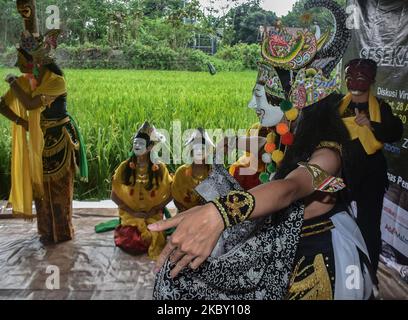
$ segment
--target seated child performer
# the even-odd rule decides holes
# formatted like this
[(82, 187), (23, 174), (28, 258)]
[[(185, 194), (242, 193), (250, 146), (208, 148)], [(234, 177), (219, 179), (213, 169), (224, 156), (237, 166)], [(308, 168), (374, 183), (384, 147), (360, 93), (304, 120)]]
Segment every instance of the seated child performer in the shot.
[(114, 175), (112, 185), (112, 199), (119, 207), (119, 215), (122, 223), (115, 229), (115, 244), (125, 251), (131, 254), (139, 254), (148, 253), (150, 258), (156, 259), (164, 247), (166, 242), (164, 232), (152, 232), (147, 229), (148, 225), (154, 223), (163, 219), (163, 211), (165, 207), (171, 200), (171, 189), (172, 179), (165, 164), (157, 162), (152, 159), (152, 151), (153, 147), (160, 143), (164, 142), (164, 138), (146, 121), (136, 134), (133, 140), (133, 148), (131, 157), (119, 166)]
[[(264, 62), (260, 62), (258, 65), (259, 72), (257, 82), (253, 92), (253, 98), (249, 104), (249, 108), (253, 109), (259, 118), (260, 122), (254, 125), (248, 130), (247, 139), (257, 137), (264, 138), (265, 141), (255, 150), (258, 154), (250, 153), (255, 151), (250, 149), (247, 142), (245, 148), (246, 154), (230, 167), (230, 173), (240, 184), (245, 190), (249, 190), (270, 181), (277, 169), (284, 156), (287, 147), (293, 143), (294, 137), (290, 131), (289, 124), (298, 118), (298, 111), (285, 101), (285, 93), (276, 70)], [(258, 140), (257, 144), (261, 143), (262, 140)], [(239, 141), (238, 148), (242, 145)]]
[(211, 169), (211, 165), (206, 163), (206, 160), (211, 153), (211, 149), (215, 147), (213, 142), (204, 129), (198, 127), (191, 136), (186, 143), (185, 147), (190, 149), (192, 156), (192, 164), (186, 164), (180, 167), (176, 172), (172, 186), (172, 195), (176, 206), (179, 212), (182, 212), (201, 204), (202, 200), (198, 193), (194, 189), (209, 176)]

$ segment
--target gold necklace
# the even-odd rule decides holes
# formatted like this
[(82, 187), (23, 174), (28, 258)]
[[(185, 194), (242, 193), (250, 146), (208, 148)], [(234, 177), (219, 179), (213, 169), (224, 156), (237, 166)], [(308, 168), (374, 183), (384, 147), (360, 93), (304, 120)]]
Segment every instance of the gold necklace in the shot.
[(203, 181), (208, 177), (209, 172), (207, 171), (209, 171), (207, 168), (206, 172), (205, 172), (201, 174), (194, 174), (194, 170), (193, 169), (192, 178), (193, 182), (198, 185), (199, 184)]
[(143, 184), (143, 185), (147, 183), (149, 179), (148, 178), (148, 172), (147, 167), (138, 167), (137, 170), (136, 179), (136, 183), (139, 184)]

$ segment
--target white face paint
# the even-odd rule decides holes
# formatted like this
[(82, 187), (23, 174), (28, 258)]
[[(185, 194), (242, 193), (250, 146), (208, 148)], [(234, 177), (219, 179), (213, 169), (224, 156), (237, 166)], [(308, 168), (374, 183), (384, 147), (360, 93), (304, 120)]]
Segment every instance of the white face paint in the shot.
[(264, 86), (257, 84), (254, 90), (253, 98), (249, 104), (249, 108), (254, 109), (258, 116), (260, 120), (262, 126), (267, 127), (271, 127), (275, 126), (280, 123), (284, 116), (284, 114), (279, 106), (273, 106), (268, 103)]
[(205, 150), (205, 145), (199, 144), (195, 144), (192, 148), (193, 158), (193, 162), (196, 164), (204, 164), (205, 162), (206, 155)]
[(141, 138), (135, 138), (133, 144), (133, 151), (136, 156), (141, 156), (147, 153), (148, 152), (147, 148), (147, 144), (145, 139)]

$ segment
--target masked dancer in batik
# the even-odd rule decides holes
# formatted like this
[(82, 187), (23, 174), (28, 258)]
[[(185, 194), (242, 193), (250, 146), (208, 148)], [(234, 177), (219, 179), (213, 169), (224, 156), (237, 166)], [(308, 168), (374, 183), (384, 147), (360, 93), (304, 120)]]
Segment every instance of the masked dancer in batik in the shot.
[(171, 189), (172, 179), (165, 164), (155, 161), (152, 151), (157, 144), (164, 142), (164, 137), (161, 136), (153, 126), (146, 122), (139, 130), (134, 137), (132, 154), (130, 158), (122, 163), (117, 169), (113, 178), (112, 187), (112, 199), (119, 207), (119, 214), (121, 221), (121, 225), (116, 228), (115, 235), (115, 244), (125, 251), (131, 254), (139, 254), (148, 253), (149, 257), (153, 259), (157, 258), (165, 244), (165, 236), (164, 232), (152, 232), (147, 229), (147, 225), (154, 223), (163, 219), (163, 211), (165, 207), (171, 200)]
[[(72, 224), (72, 209), (74, 178), (75, 171), (79, 165), (82, 179), (87, 179), (87, 170), (85, 150), (75, 124), (67, 112), (67, 92), (65, 79), (61, 70), (55, 62), (53, 53), (56, 48), (59, 30), (51, 30), (44, 36), (36, 36), (37, 32), (24, 31), (18, 52), (18, 67), (26, 75), (19, 77), (10, 74), (6, 80), (10, 86), (9, 91), (1, 98), (1, 112), (14, 122), (12, 129), (12, 187), (9, 201), (15, 215), (30, 219), (34, 217), (32, 213), (32, 201), (34, 197), (40, 239), (45, 243), (58, 243), (72, 239), (74, 232)], [(24, 9), (18, 1), (18, 10), (28, 22), (30, 12)], [(35, 26), (35, 22), (25, 24)], [(25, 137), (28, 130), (29, 140)]]
[(205, 130), (200, 128), (193, 133), (186, 143), (185, 146), (192, 156), (192, 164), (187, 164), (180, 167), (177, 171), (174, 177), (174, 181), (172, 185), (172, 193), (175, 204), (179, 211), (182, 212), (203, 203), (203, 200), (195, 190), (196, 187), (208, 177), (211, 170), (211, 164), (207, 161), (210, 159), (211, 151), (215, 146)]
[[(348, 141), (348, 134), (338, 112), (339, 99), (335, 93), (337, 81), (331, 77), (332, 70), (339, 62), (350, 40), (350, 32), (345, 28), (346, 14), (334, 1), (312, 0), (306, 3), (306, 9), (323, 6), (329, 9), (336, 18), (335, 35), (320, 47), (314, 34), (306, 30), (299, 31), (282, 28), (272, 31), (262, 45), (263, 61), (275, 69), (285, 96), (285, 104), (301, 111), (296, 123), (294, 144), (289, 147), (272, 181), (248, 191), (232, 190), (203, 206), (191, 209), (170, 220), (150, 226), (151, 230), (158, 231), (173, 227), (177, 228), (157, 262), (158, 272), (154, 293), (154, 299), (367, 299), (373, 292), (366, 247), (356, 223), (348, 213), (347, 203), (341, 195), (345, 186), (341, 178), (343, 158), (342, 145)], [(346, 285), (352, 272), (355, 276), (355, 285)]]

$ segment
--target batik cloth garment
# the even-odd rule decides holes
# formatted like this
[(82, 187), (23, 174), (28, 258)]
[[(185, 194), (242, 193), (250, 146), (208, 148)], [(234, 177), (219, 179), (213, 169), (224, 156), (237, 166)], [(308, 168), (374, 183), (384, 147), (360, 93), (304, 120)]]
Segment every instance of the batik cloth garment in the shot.
[[(35, 201), (37, 214), (37, 220), (39, 233), (43, 240), (56, 243), (71, 240), (74, 234), (72, 222), (72, 208), (75, 173), (78, 167), (79, 155), (79, 141), (77, 133), (68, 116), (60, 120), (52, 120), (46, 119), (43, 114), (41, 124), (44, 134), (43, 167), (43, 185), (44, 193), (43, 197), (35, 197)], [(66, 97), (59, 97), (53, 104), (51, 108), (55, 107), (55, 111), (62, 107)]]
[(79, 165), (80, 157), (80, 145), (79, 134), (67, 112), (67, 102), (66, 87), (64, 78), (47, 71), (41, 85), (34, 91), (33, 96), (38, 95), (42, 95), (45, 105), (40, 118), (40, 124), (43, 135), (42, 165), (43, 169), (43, 187), (44, 193), (43, 197), (35, 196), (35, 200), (37, 213), (37, 220), (39, 233), (43, 240), (56, 243), (71, 240), (74, 234), (72, 223), (72, 209), (74, 182), (75, 173)]
[(284, 212), (256, 221), (248, 221), (226, 230), (223, 234), (212, 255), (197, 271), (186, 269), (173, 281), (170, 276), (171, 263), (167, 262), (157, 276), (154, 291), (154, 299), (162, 300), (282, 300), (286, 295), (293, 268), (302, 226), (304, 209), (302, 203), (296, 203)]
[[(186, 270), (174, 280), (170, 278), (171, 265), (168, 261), (157, 276), (154, 293), (154, 300), (280, 300), (284, 299), (325, 300), (361, 300), (371, 298), (373, 284), (368, 255), (364, 241), (355, 222), (342, 206), (337, 206), (327, 214), (303, 223), (303, 206), (297, 202), (284, 213), (255, 222), (248, 222), (225, 231), (212, 255), (204, 265), (196, 271)], [(352, 280), (349, 276), (356, 276)], [(347, 283), (352, 284), (348, 288)]]
[[(120, 208), (119, 213), (121, 221), (121, 225), (116, 228), (115, 235), (115, 244), (127, 252), (133, 254), (138, 254), (147, 253), (151, 259), (156, 259), (164, 248), (165, 244), (165, 233), (161, 232), (152, 232), (148, 230), (147, 225), (163, 220), (163, 208), (167, 203), (171, 195), (171, 187), (172, 179), (165, 165), (160, 163), (159, 168), (162, 173), (162, 180), (150, 190), (145, 189), (148, 181), (136, 178), (134, 185), (128, 186), (123, 183), (123, 176), (126, 168), (129, 164), (126, 160), (117, 169), (112, 182), (112, 191), (126, 206), (135, 212), (147, 214), (145, 218), (136, 218), (125, 210)], [(151, 214), (152, 209), (155, 213)], [(147, 179), (147, 170), (145, 175)]]
[(368, 299), (373, 291), (371, 268), (366, 247), (361, 234), (355, 222), (347, 212), (347, 207), (338, 204), (327, 214), (305, 221), (302, 229), (295, 265), (289, 286), (289, 290), (286, 299), (293, 300), (361, 300)]
[[(284, 211), (256, 221), (247, 221), (225, 230), (211, 256), (198, 271), (185, 270), (178, 278), (173, 280), (170, 276), (171, 265), (168, 261), (157, 276), (154, 294), (154, 299), (187, 300), (194, 299), (222, 300), (231, 299), (246, 300), (317, 299), (368, 299), (372, 292), (374, 276), (369, 273), (370, 264), (366, 247), (360, 231), (352, 218), (347, 212), (347, 208), (338, 197), (336, 206), (328, 213), (315, 219), (304, 221), (304, 205), (300, 202), (294, 203)], [(328, 148), (338, 151), (341, 156), (341, 147), (337, 144), (323, 141), (317, 148)], [(355, 277), (352, 288), (347, 288), (346, 281), (350, 281), (350, 266), (354, 266)]]

